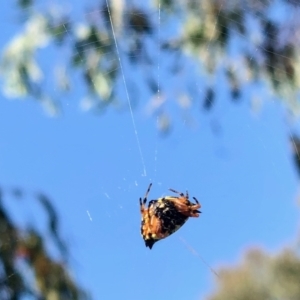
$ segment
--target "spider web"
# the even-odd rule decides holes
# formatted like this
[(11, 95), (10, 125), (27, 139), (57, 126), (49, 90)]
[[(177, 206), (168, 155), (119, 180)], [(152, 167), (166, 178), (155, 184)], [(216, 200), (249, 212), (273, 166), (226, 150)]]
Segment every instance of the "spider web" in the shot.
[[(43, 122), (44, 130), (50, 134), (47, 146), (54, 142), (63, 144), (62, 139), (70, 140), (68, 147), (78, 149), (73, 158), (64, 151), (60, 160), (61, 166), (54, 170), (45, 164), (50, 176), (38, 180), (39, 172), (29, 175), (36, 179), (36, 184), (50, 191), (58, 199), (73, 199), (61, 204), (66, 225), (65, 231), (70, 240), (74, 241), (75, 272), (96, 299), (102, 296), (107, 299), (114, 299), (121, 294), (126, 299), (164, 299), (167, 295), (174, 299), (193, 299), (205, 294), (210, 286), (209, 274), (215, 276), (215, 265), (223, 261), (233, 261), (245, 247), (254, 243), (266, 243), (269, 248), (277, 247), (286, 236), (290, 236), (295, 225), (295, 211), (287, 202), (293, 197), (295, 181), (282, 144), (287, 134), (292, 136), (292, 130), (279, 120), (283, 112), (275, 103), (261, 112), (262, 119), (249, 117), (249, 104), (261, 104), (263, 98), (275, 97), (268, 94), (268, 88), (261, 82), (243, 85), (244, 94), (239, 105), (229, 105), (229, 90), (224, 81), (224, 70), (209, 78), (215, 94), (219, 95), (214, 108), (208, 114), (197, 111), (181, 110), (172, 100), (186, 84), (196, 99), (206, 95), (206, 78), (190, 56), (182, 55), (179, 59), (185, 67), (176, 78), (170, 78), (166, 70), (174, 57), (167, 57), (161, 50), (160, 46), (166, 36), (178, 33), (183, 20), (171, 20), (172, 30), (165, 30), (167, 16), (162, 14), (161, 2), (155, 7), (142, 6), (146, 11), (151, 10), (152, 21), (157, 25), (158, 33), (154, 45), (150, 45), (150, 56), (154, 54), (156, 81), (153, 85), (154, 96), (141, 88), (137, 98), (135, 87), (142, 85), (141, 76), (153, 67), (143, 66), (143, 72), (133, 71), (125, 58), (122, 37), (116, 35), (113, 19), (106, 0), (109, 16), (107, 22), (111, 27), (114, 35), (109, 44), (115, 45), (116, 57), (116, 70), (120, 71), (121, 76), (118, 80), (118, 95), (126, 100), (130, 113), (114, 116), (110, 112), (89, 122), (86, 116), (78, 117), (74, 101), (67, 99), (65, 117), (68, 121), (67, 128), (56, 142), (54, 131)], [(178, 233), (154, 246), (152, 251), (145, 249), (139, 234), (138, 198), (143, 195), (150, 180), (154, 184), (150, 199), (168, 194), (167, 189), (187, 190), (201, 201), (204, 214), (198, 219), (189, 221)], [(155, 111), (155, 105), (168, 107), (175, 124), (173, 134), (164, 140), (158, 137), (155, 127), (149, 124), (151, 119), (143, 120), (147, 116), (142, 107), (149, 97), (148, 107), (151, 112)], [(237, 34), (236, 40), (232, 42), (230, 60), (239, 59), (233, 48), (246, 47), (240, 39), (245, 38), (247, 33)], [(15, 180), (28, 185), (28, 166), (22, 164), (23, 174)], [(281, 234), (269, 234), (282, 228), (281, 218), (293, 215)], [(70, 99), (79, 99), (86, 93), (76, 86), (75, 92), (71, 92)], [(181, 93), (177, 102), (189, 105), (189, 96)], [(84, 142), (77, 144), (71, 130), (72, 125)], [(104, 10), (92, 8), (92, 12), (84, 13), (86, 19)], [(58, 172), (63, 172), (51, 185), (46, 182)], [(61, 170), (78, 161), (79, 167), (72, 167), (68, 173)], [(278, 0), (270, 14), (276, 18), (276, 7), (283, 4)], [(44, 88), (56, 93), (50, 80)], [(154, 123), (159, 125), (165, 114), (157, 116)], [(29, 104), (25, 112), (30, 113), (35, 109), (33, 104)], [(49, 68), (44, 56), (40, 57), (43, 67)], [(61, 24), (67, 34), (69, 22)], [(87, 135), (79, 130), (81, 126), (89, 130)], [(204, 264), (195, 262), (195, 255), (200, 257)], [(212, 49), (212, 40), (207, 46), (207, 53)], [(103, 277), (103, 286), (99, 286), (99, 275)], [(80, 5), (80, 11), (84, 5), (92, 6), (91, 1)], [(50, 49), (47, 55), (51, 57), (56, 49)], [(83, 143), (96, 148), (94, 153)], [(62, 58), (71, 54), (67, 51), (63, 51)], [(261, 6), (268, 7), (269, 2), (261, 2)], [(75, 83), (79, 82), (78, 75), (74, 74)], [(292, 16), (296, 22), (297, 8)], [(281, 206), (281, 213), (273, 206)], [(73, 8), (78, 5), (65, 2)], [(142, 103), (140, 110), (135, 102)], [(219, 134), (214, 137), (212, 129)], [(190, 124), (192, 128), (188, 130), (186, 124)], [(71, 173), (82, 173), (77, 177)], [(216, 23), (211, 30), (216, 31)], [(11, 181), (16, 179), (10, 174)], [(41, 161), (46, 164), (46, 157)], [(74, 228), (71, 235), (69, 228)], [(74, 16), (78, 13), (74, 8)], [(46, 150), (42, 146), (39, 151)]]

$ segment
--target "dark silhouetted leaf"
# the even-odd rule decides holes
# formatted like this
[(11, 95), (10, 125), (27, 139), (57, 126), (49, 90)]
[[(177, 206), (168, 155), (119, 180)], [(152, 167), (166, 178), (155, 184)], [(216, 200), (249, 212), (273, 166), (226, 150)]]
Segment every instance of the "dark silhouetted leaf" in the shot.
[(147, 34), (151, 34), (152, 30), (152, 26), (151, 25), (147, 14), (138, 9), (134, 9), (130, 11), (128, 18), (128, 23), (130, 28), (134, 31), (140, 34), (144, 34), (143, 33)]
[(299, 177), (300, 175), (300, 139), (296, 136), (291, 136), (290, 140), (292, 147), (293, 158), (295, 166), (298, 172)]
[(24, 9), (25, 9), (33, 5), (33, 0), (18, 0), (18, 5)]
[(58, 225), (58, 217), (56, 212), (51, 202), (46, 196), (42, 194), (37, 194), (37, 198), (43, 206), (46, 211), (48, 215), (48, 226), (51, 233), (63, 255), (66, 255), (66, 247), (64, 243), (59, 236)]

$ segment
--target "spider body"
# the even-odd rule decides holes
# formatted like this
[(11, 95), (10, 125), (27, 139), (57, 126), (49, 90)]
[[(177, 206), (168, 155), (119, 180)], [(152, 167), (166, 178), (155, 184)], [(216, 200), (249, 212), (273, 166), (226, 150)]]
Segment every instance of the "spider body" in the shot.
[(144, 199), (140, 198), (140, 209), (142, 217), (141, 228), (141, 234), (145, 242), (146, 247), (152, 248), (155, 242), (167, 237), (176, 231), (187, 221), (189, 217), (199, 217), (200, 211), (198, 210), (201, 206), (197, 199), (193, 197), (196, 203), (191, 202), (187, 191), (185, 195), (172, 189), (169, 190), (179, 195), (178, 197), (174, 196), (167, 196), (149, 201), (147, 209), (146, 207), (147, 197), (150, 191), (152, 184), (150, 184), (146, 193)]

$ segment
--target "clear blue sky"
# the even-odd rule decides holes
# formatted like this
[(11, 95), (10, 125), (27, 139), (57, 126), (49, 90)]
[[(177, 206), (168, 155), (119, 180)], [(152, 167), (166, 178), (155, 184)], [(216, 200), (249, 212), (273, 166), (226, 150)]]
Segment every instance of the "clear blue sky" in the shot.
[[(231, 105), (228, 99), (223, 99), (216, 116), (221, 116), (222, 136), (214, 136), (210, 128), (211, 117), (198, 112), (198, 128), (190, 129), (177, 122), (173, 133), (167, 138), (163, 139), (158, 136), (154, 119), (146, 117), (143, 109), (146, 99), (140, 99), (139, 109), (133, 110), (147, 176), (143, 176), (143, 169), (129, 112), (118, 113), (112, 110), (103, 115), (94, 115), (80, 111), (78, 107), (78, 97), (75, 91), (69, 98), (63, 116), (56, 118), (48, 118), (38, 104), (32, 101), (10, 101), (1, 94), (0, 109), (0, 185), (6, 189), (17, 185), (30, 192), (42, 191), (52, 199), (60, 215), (62, 232), (71, 250), (71, 266), (73, 274), (95, 299), (192, 300), (201, 298), (211, 289), (215, 276), (197, 255), (193, 254), (182, 241), (183, 239), (205, 260), (215, 269), (220, 265), (239, 261), (243, 250), (252, 245), (260, 245), (272, 251), (295, 238), (298, 213), (296, 204), (297, 180), (288, 145), (288, 130), (283, 120), (283, 113), (279, 106), (268, 102), (258, 116), (250, 113), (248, 99), (244, 99), (240, 105)], [(168, 187), (184, 192), (187, 188), (192, 196), (196, 196), (202, 204), (202, 216), (198, 219), (192, 219), (176, 233), (167, 239), (159, 242), (150, 250), (145, 247), (140, 235), (139, 197), (144, 195), (150, 181), (154, 184), (149, 198), (153, 199), (168, 194)], [(7, 203), (15, 219), (22, 224), (35, 224), (45, 232), (41, 212), (29, 198), (23, 204)], [(16, 27), (7, 22), (0, 39), (2, 47)]]

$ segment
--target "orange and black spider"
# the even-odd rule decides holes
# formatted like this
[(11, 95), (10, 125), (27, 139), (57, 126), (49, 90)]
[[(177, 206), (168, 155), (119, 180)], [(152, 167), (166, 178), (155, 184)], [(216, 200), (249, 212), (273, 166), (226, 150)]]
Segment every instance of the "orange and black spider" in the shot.
[(167, 237), (176, 231), (186, 222), (189, 217), (199, 217), (200, 211), (198, 210), (201, 206), (198, 200), (194, 197), (193, 198), (197, 203), (190, 202), (188, 192), (185, 195), (172, 189), (169, 190), (179, 195), (179, 197), (171, 196), (167, 196), (149, 201), (147, 209), (146, 207), (147, 197), (153, 184), (151, 182), (143, 199), (140, 197), (140, 209), (142, 217), (141, 226), (141, 234), (145, 242), (146, 247), (152, 248), (155, 242)]

